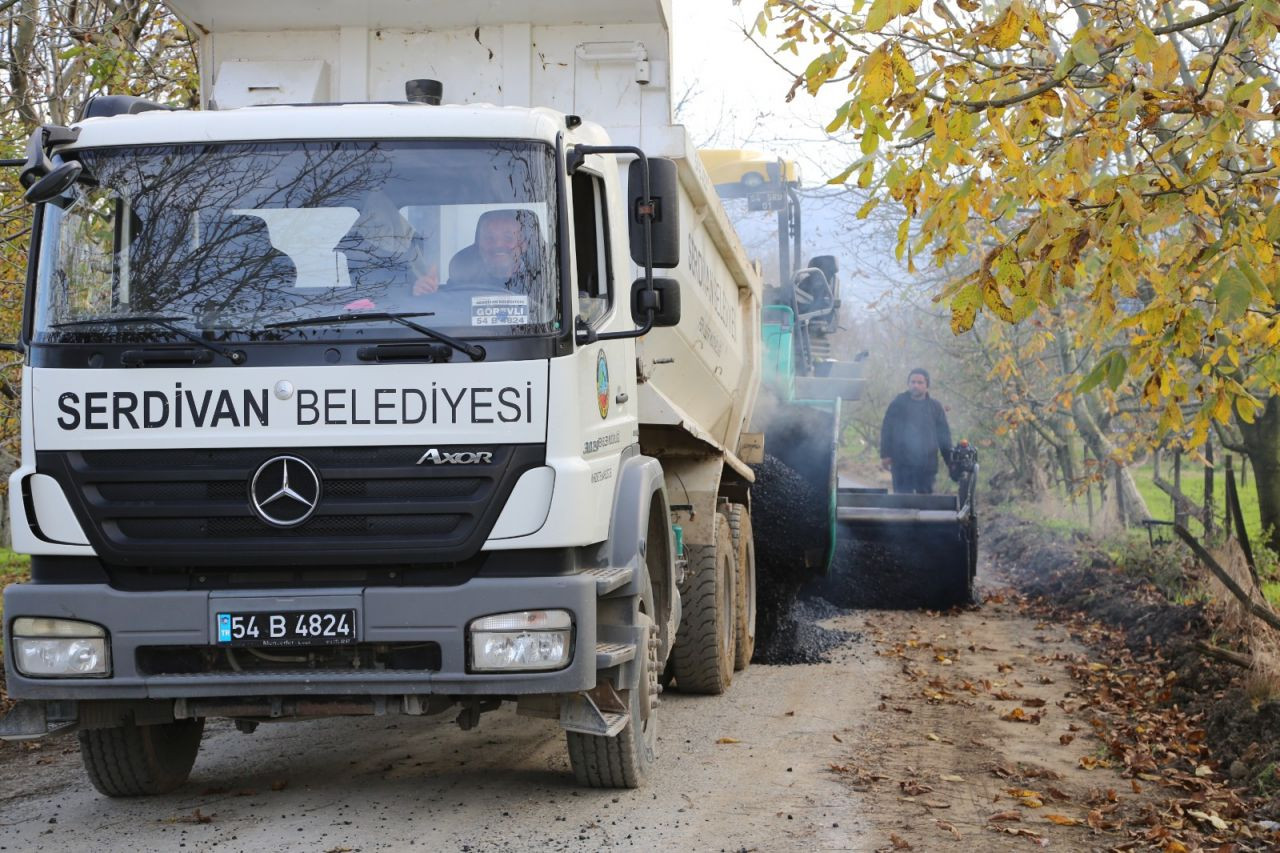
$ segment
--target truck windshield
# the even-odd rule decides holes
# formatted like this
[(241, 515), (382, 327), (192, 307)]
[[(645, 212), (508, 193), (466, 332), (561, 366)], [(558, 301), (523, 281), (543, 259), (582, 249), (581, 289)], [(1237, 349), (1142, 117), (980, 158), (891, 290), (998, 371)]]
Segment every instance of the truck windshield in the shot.
[(87, 177), (45, 208), (39, 250), (33, 335), (36, 343), (106, 342), (144, 338), (173, 339), (174, 331), (154, 324), (119, 322), (130, 317), (164, 315), (183, 328), (212, 340), (399, 338), (417, 334), (395, 322), (314, 324), (297, 321), (356, 312), (430, 312), (432, 327), (464, 339), (554, 334), (558, 328), (554, 156), (549, 146), (523, 142), (449, 142), (330, 141), (175, 145), (77, 151)]

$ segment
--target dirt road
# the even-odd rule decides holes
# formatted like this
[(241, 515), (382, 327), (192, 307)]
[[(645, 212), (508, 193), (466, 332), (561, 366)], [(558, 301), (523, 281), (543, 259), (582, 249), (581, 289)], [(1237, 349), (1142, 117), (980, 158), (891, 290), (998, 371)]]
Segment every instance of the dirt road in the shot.
[(829, 664), (751, 667), (722, 698), (663, 696), (660, 779), (647, 790), (618, 792), (578, 790), (569, 775), (562, 734), (554, 724), (501, 711), (484, 717), (478, 731), (462, 732), (446, 718), (411, 721), (336, 720), (263, 727), (248, 737), (225, 725), (211, 726), (190, 783), (173, 796), (113, 802), (97, 795), (82, 776), (74, 740), (51, 741), (37, 750), (0, 747), (0, 850), (261, 850), (356, 851), (395, 850), (811, 850), (950, 849), (1023, 850), (1046, 845), (1069, 850), (1104, 849), (1117, 842), (1087, 825), (1092, 809), (1143, 806), (1140, 788), (1104, 766), (1082, 767), (1097, 749), (1067, 668), (1085, 659), (1061, 626), (1035, 623), (998, 599), (976, 610), (953, 615), (850, 612), (822, 624), (858, 634), (835, 651)]
[(667, 694), (662, 705), (661, 781), (645, 791), (603, 792), (577, 789), (568, 768), (563, 735), (556, 724), (500, 711), (483, 717), (479, 730), (464, 733), (444, 717), (415, 721), (336, 720), (263, 727), (249, 737), (221, 724), (208, 732), (190, 784), (174, 795), (147, 800), (113, 801), (100, 797), (82, 777), (74, 740), (53, 741), (36, 752), (5, 747), (0, 783), (0, 849), (19, 850), (187, 850), (588, 850), (608, 847), (641, 849), (861, 849), (860, 804), (828, 766), (842, 760), (851, 727), (879, 700), (865, 688), (887, 664), (856, 643), (840, 651), (832, 663), (803, 667), (754, 667), (739, 676), (728, 696), (718, 699)]

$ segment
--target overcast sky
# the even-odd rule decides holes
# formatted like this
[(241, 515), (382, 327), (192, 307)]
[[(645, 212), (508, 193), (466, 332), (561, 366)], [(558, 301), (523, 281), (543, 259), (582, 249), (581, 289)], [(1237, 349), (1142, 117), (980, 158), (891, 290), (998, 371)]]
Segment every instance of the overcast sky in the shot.
[[(860, 303), (874, 302), (907, 279), (906, 271), (895, 260), (892, 248), (896, 222), (884, 226), (887, 207), (872, 217), (881, 221), (858, 221), (853, 215), (866, 196), (853, 197), (823, 184), (861, 154), (854, 140), (831, 141), (823, 129), (848, 94), (842, 85), (827, 86), (816, 99), (802, 89), (789, 104), (785, 99), (794, 78), (743, 36), (742, 27), (750, 28), (762, 5), (761, 0), (745, 0), (737, 7), (729, 0), (673, 0), (673, 103), (688, 97), (676, 120), (686, 125), (699, 147), (753, 148), (799, 162), (805, 188), (805, 254), (832, 253), (839, 257), (845, 298)], [(776, 228), (771, 214), (749, 214), (731, 209), (749, 253), (762, 257), (774, 251)], [(775, 36), (771, 33), (759, 40), (768, 52), (774, 51)], [(797, 56), (783, 54), (778, 60), (802, 68)]]
[[(678, 119), (688, 126), (696, 144), (713, 141), (722, 147), (747, 147), (767, 149), (801, 161), (806, 185), (820, 183), (843, 169), (851, 152), (848, 145), (828, 141), (823, 129), (845, 96), (838, 85), (814, 98), (802, 89), (790, 104), (785, 99), (793, 79), (743, 36), (742, 27), (750, 28), (762, 6), (761, 0), (745, 0), (737, 7), (729, 0), (673, 0), (673, 101), (690, 96)], [(775, 47), (773, 33), (761, 40), (771, 54)], [(787, 54), (777, 59), (799, 67), (797, 57)]]

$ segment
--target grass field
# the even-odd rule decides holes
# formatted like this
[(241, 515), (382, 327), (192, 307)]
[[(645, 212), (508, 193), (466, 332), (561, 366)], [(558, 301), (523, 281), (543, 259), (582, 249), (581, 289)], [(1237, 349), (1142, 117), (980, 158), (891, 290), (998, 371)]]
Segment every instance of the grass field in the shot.
[[(1153, 518), (1164, 520), (1173, 520), (1174, 514), (1172, 499), (1155, 485), (1150, 463), (1132, 468), (1135, 481)], [(1235, 474), (1241, 506), (1246, 528), (1251, 542), (1256, 543), (1261, 539), (1262, 531), (1258, 511), (1258, 503), (1255, 479), (1250, 475), (1246, 484), (1240, 487), (1240, 471), (1236, 470)], [(1184, 461), (1181, 486), (1184, 494), (1197, 506), (1203, 505), (1204, 487), (1203, 467)], [(1216, 525), (1222, 526), (1225, 507), (1225, 480), (1220, 468), (1214, 479), (1214, 502), (1213, 513)], [(1172, 482), (1171, 464), (1166, 461), (1162, 465), (1162, 475), (1165, 480)], [(1188, 529), (1195, 533), (1201, 533), (1202, 529), (1198, 521), (1191, 519)], [(1237, 457), (1237, 467), (1241, 463)]]
[[(1237, 466), (1235, 474), (1242, 512), (1247, 532), (1258, 562), (1259, 573), (1264, 580), (1263, 593), (1273, 605), (1280, 606), (1280, 580), (1276, 580), (1276, 558), (1263, 550), (1261, 543), (1263, 532), (1259, 514), (1256, 481), (1250, 475), (1244, 485), (1240, 485), (1241, 473)], [(1151, 465), (1147, 464), (1133, 468), (1135, 481), (1147, 504), (1148, 509), (1155, 519), (1172, 520), (1174, 515), (1172, 498), (1155, 486)], [(1203, 467), (1184, 464), (1181, 484), (1183, 493), (1198, 506), (1203, 506), (1204, 486)], [(1225, 478), (1220, 468), (1215, 477), (1213, 514), (1217, 525), (1222, 527), (1225, 510)], [(1202, 526), (1194, 519), (1189, 519), (1188, 529), (1194, 534), (1202, 533)], [(1172, 481), (1171, 465), (1165, 463), (1162, 474), (1167, 481)], [(1242, 464), (1237, 457), (1236, 466)]]

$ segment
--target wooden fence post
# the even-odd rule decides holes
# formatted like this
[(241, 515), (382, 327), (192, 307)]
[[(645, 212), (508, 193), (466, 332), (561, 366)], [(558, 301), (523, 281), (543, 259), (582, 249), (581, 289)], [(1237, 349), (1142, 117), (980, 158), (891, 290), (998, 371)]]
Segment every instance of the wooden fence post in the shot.
[[(1174, 474), (1174, 489), (1176, 494), (1181, 495), (1181, 474), (1182, 452), (1181, 448), (1174, 451), (1174, 464), (1173, 468)], [(1185, 512), (1180, 501), (1174, 499), (1174, 521), (1185, 528), (1188, 520)]]
[(1213, 510), (1214, 474), (1214, 456), (1212, 439), (1208, 439), (1205, 446), (1204, 488), (1203, 507), (1204, 531), (1206, 540), (1210, 539), (1214, 528)]
[(1225, 484), (1229, 481), (1234, 481), (1233, 458), (1230, 454), (1226, 454), (1224, 461), (1224, 505), (1223, 528), (1229, 537), (1232, 530), (1232, 513), (1230, 502), (1226, 497), (1228, 491), (1230, 486)]

